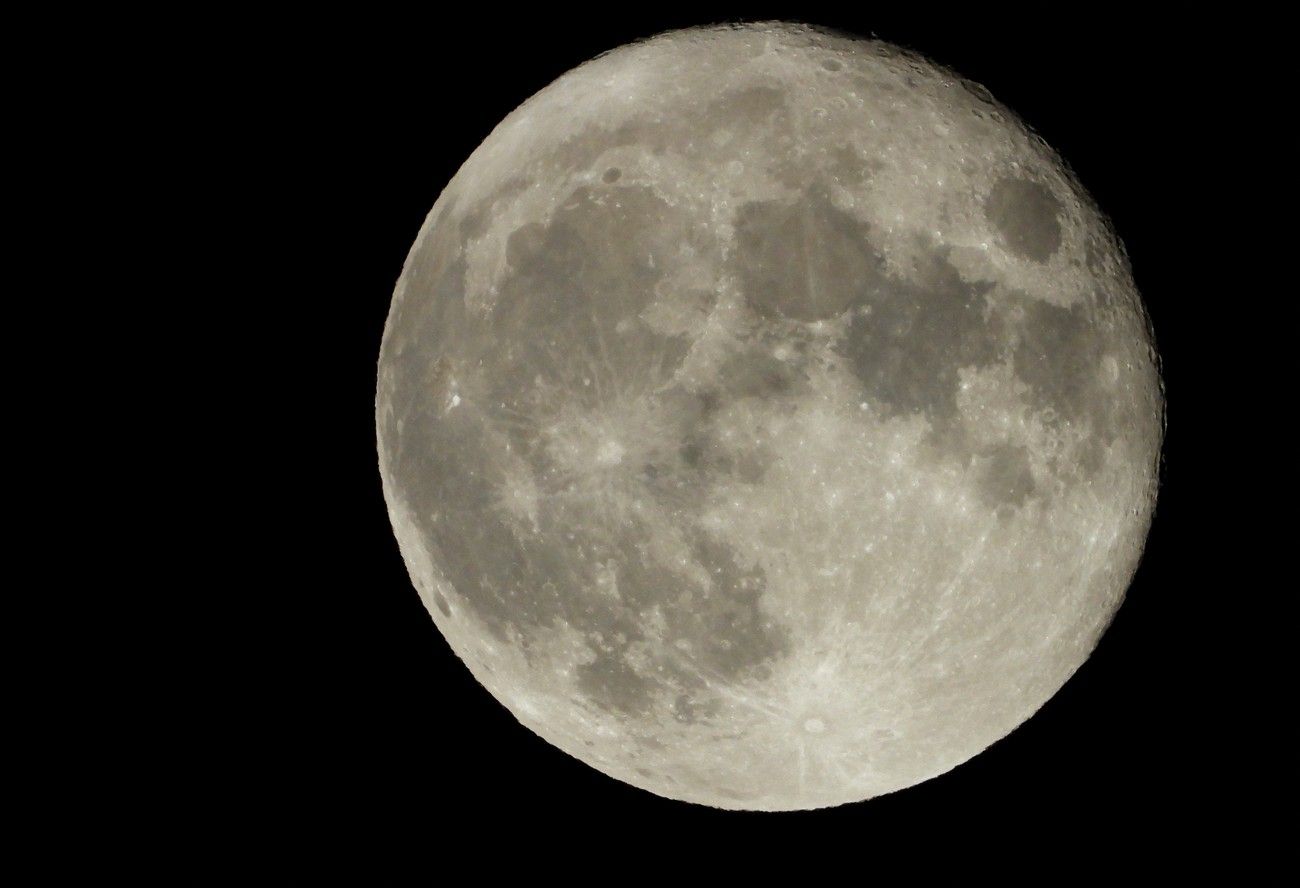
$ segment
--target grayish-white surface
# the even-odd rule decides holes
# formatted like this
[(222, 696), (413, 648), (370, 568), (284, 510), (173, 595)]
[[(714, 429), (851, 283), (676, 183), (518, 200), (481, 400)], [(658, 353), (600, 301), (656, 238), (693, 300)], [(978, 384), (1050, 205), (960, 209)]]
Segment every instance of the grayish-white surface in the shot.
[(918, 783), (968, 759), (1027, 719), (1083, 663), (1117, 608), (1139, 557), (1154, 503), (1163, 400), (1144, 315), (1118, 243), (1062, 162), (981, 88), (898, 49), (788, 25), (673, 33), (610, 53), (567, 74), (505, 119), (448, 184), (415, 242), (395, 294), (379, 365), (377, 414), (383, 487), (409, 572), (437, 625), (476, 677), (532, 731), (607, 774), (665, 796), (728, 808), (793, 809), (856, 801)]

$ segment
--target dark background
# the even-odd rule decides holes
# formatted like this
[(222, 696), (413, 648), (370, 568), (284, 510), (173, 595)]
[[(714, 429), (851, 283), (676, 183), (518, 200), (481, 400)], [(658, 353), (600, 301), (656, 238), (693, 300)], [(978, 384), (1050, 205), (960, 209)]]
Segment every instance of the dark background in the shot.
[[(1205, 128), (1227, 116), (1205, 62), (1226, 44), (1224, 25), (1138, 23), (1119, 16), (1066, 22), (1032, 15), (852, 14), (804, 6), (713, 8), (688, 15), (482, 13), (472, 18), (325, 17), (252, 29), (223, 62), (249, 76), (251, 104), (231, 110), (249, 125), (229, 150), (260, 170), (263, 198), (248, 211), (267, 229), (279, 286), (245, 297), (255, 314), (279, 319), (273, 344), (289, 357), (277, 382), (265, 441), (267, 466), (294, 488), (271, 497), (258, 585), (290, 600), (286, 621), (272, 620), (270, 602), (252, 610), (274, 662), (256, 679), (263, 692), (228, 731), (247, 811), (285, 831), (347, 844), (377, 834), (441, 861), (474, 836), (536, 841), (563, 859), (573, 846), (644, 852), (648, 834), (683, 854), (790, 853), (824, 842), (829, 862), (840, 852), (931, 863), (966, 838), (980, 847), (961, 859), (1012, 872), (1025, 866), (1027, 847), (1109, 867), (1135, 849), (1178, 869), (1226, 857), (1243, 865), (1272, 840), (1269, 728), (1252, 716), (1255, 693), (1230, 671), (1245, 658), (1235, 607), (1253, 581), (1221, 578), (1200, 534), (1233, 519), (1205, 509), (1224, 482), (1202, 467), (1211, 446), (1194, 416), (1204, 398), (1203, 257), (1214, 252), (1204, 210), (1217, 181)], [(377, 472), (373, 412), (376, 360), (391, 293), (418, 228), (449, 178), (502, 117), (562, 73), (601, 52), (666, 29), (739, 18), (806, 21), (901, 43), (987, 86), (1063, 155), (1116, 226), (1151, 314), (1164, 364), (1169, 420), (1163, 487), (1145, 556), (1124, 605), (1092, 657), (1037, 715), (995, 746), (950, 773), (897, 794), (835, 809), (791, 814), (729, 813), (662, 799), (608, 778), (534, 737), (477, 684), (442, 639), (416, 596), (390, 530)], [(1215, 323), (1222, 339), (1236, 334), (1226, 318)]]

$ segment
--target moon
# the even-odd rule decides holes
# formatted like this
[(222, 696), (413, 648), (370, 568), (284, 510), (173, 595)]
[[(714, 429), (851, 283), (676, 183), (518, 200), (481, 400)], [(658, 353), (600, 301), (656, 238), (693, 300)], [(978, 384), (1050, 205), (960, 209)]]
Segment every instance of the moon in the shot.
[(1060, 157), (982, 87), (899, 47), (794, 25), (773, 23), (676, 31), (610, 52), (562, 76), (503, 120), (448, 183), (418, 235), (394, 293), (378, 363), (377, 422), (380, 474), (392, 524), (412, 580), (438, 628), (477, 680), (528, 729), (605, 774), (661, 796), (727, 809), (800, 810), (866, 800), (925, 781), (966, 761), (1028, 719), (1085, 661), (1120, 605), (1141, 554), (1155, 503), (1164, 412), (1155, 344), (1121, 244)]

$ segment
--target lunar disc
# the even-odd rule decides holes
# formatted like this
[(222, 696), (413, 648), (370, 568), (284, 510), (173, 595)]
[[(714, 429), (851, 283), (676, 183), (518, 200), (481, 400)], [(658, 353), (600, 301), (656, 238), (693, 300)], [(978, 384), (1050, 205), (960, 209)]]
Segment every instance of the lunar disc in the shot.
[(412, 579), (437, 626), (476, 678), (530, 730), (605, 774), (663, 796), (724, 808), (795, 810), (858, 801), (920, 783), (969, 759), (1031, 716), (1086, 659), (1120, 604), (1141, 552), (1154, 502), (1164, 407), (1151, 335), (1123, 253), (1105, 220), (1058, 156), (983, 88), (898, 47), (779, 23), (678, 31), (613, 51), (568, 73), (506, 117), (442, 192), (411, 250), (393, 298), (379, 361), (377, 407), (380, 471), (391, 519)]

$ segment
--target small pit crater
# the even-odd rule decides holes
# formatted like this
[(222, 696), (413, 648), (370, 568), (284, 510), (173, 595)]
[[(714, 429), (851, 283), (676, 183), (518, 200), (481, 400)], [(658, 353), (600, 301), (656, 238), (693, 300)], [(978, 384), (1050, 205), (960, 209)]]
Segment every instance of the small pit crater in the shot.
[(622, 176), (622, 171), (616, 167), (611, 167), (606, 170), (602, 176), (602, 181), (608, 184), (616, 183)]
[(435, 604), (444, 617), (451, 617), (452, 613), (448, 602), (443, 594), (438, 591), (434, 591), (433, 598)]
[(961, 84), (966, 91), (979, 101), (985, 104), (994, 105), (994, 98), (988, 89), (981, 84), (972, 81), (964, 80), (959, 80)]
[(1120, 375), (1119, 364), (1114, 355), (1108, 355), (1103, 358), (1101, 371), (1103, 380), (1108, 386), (1114, 386), (1119, 380)]
[(842, 63), (834, 59), (827, 59), (822, 61), (821, 65), (824, 70), (831, 72), (836, 72), (841, 71), (843, 67)]

